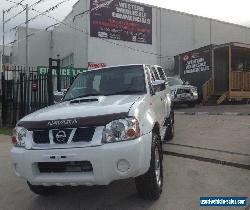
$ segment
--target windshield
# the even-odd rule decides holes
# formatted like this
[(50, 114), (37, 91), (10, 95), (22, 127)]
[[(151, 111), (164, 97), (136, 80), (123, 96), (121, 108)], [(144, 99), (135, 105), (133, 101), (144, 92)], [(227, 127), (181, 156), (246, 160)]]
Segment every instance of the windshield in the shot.
[(174, 77), (170, 77), (169, 79), (168, 77), (168, 82), (170, 86), (179, 85), (183, 85), (184, 84), (182, 80), (179, 78)]
[(92, 96), (104, 95), (106, 96), (110, 95), (135, 94), (142, 94), (146, 92), (145, 84), (145, 80), (143, 66), (123, 66), (117, 67), (108, 68), (97, 70), (90, 71), (80, 74), (73, 83), (64, 97), (64, 101), (83, 97)]

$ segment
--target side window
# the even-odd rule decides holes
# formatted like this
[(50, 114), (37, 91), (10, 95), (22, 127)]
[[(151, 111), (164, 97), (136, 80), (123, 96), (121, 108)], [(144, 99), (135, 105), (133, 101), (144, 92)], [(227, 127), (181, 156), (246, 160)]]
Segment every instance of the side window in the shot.
[(147, 79), (148, 85), (150, 89), (150, 93), (153, 94), (154, 91), (152, 87), (151, 82), (155, 80), (151, 72), (151, 67), (150, 66), (146, 66), (145, 69)]
[(150, 85), (151, 81), (155, 81), (154, 80), (151, 74), (150, 67), (149, 66), (145, 66), (145, 71), (146, 69), (145, 73), (146, 71), (147, 80)]
[(151, 66), (147, 65), (145, 67), (148, 80), (150, 83), (155, 80), (154, 74), (153, 76), (151, 69)]
[(155, 68), (155, 67), (152, 66), (151, 68), (152, 72), (154, 75), (156, 80), (160, 80), (159, 76)]
[(94, 77), (93, 84), (93, 89), (97, 90), (95, 91), (100, 91), (100, 87), (101, 75), (97, 75)]
[(148, 70), (149, 70), (151, 76), (151, 80), (153, 81), (157, 80), (156, 79), (155, 75), (152, 69), (153, 67), (152, 66), (148, 66)]
[(157, 69), (160, 76), (161, 81), (162, 80), (166, 80), (164, 72), (162, 68), (158, 67)]
[(82, 89), (86, 87), (87, 85), (86, 78), (85, 77), (81, 77), (81, 79), (76, 80), (76, 82), (74, 86), (73, 90), (78, 89)]

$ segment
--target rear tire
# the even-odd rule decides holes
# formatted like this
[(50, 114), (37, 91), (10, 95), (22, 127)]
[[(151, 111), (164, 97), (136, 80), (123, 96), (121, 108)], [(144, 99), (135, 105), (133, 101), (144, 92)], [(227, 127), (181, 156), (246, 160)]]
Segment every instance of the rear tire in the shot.
[(147, 173), (138, 177), (135, 178), (135, 182), (138, 193), (145, 199), (152, 200), (158, 200), (162, 192), (163, 182), (163, 176), (162, 155), (162, 151), (161, 144), (159, 136), (153, 133), (152, 140), (151, 152), (151, 156), (150, 167)]
[(47, 186), (37, 185), (33, 185), (28, 182), (27, 183), (31, 191), (36, 194), (42, 196), (49, 196), (55, 193), (58, 189), (56, 186)]

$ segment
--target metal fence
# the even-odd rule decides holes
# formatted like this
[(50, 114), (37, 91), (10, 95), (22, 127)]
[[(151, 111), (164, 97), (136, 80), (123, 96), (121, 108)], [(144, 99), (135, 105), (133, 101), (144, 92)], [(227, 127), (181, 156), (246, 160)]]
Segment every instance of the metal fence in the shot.
[[(48, 106), (49, 102), (49, 94), (53, 95), (53, 91), (48, 92), (48, 81), (52, 81), (52, 90), (56, 90), (56, 83), (57, 77), (53, 76), (52, 80), (48, 80), (49, 74), (39, 75), (36, 70), (37, 69), (32, 67), (27, 70), (21, 66), (5, 66), (3, 72), (1, 76), (1, 103), (2, 107), (1, 111), (2, 115), (2, 126), (14, 126), (18, 120), (26, 115), (44, 107)], [(67, 89), (73, 80), (74, 78), (64, 77), (66, 78), (60, 78), (61, 86), (62, 88)]]

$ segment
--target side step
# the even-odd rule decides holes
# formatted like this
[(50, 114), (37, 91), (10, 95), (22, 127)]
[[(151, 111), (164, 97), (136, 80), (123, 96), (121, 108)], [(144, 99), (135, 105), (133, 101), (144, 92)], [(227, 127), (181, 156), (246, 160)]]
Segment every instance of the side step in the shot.
[(225, 92), (224, 94), (220, 96), (220, 97), (217, 101), (217, 105), (221, 104), (222, 103), (227, 99), (229, 92)]

